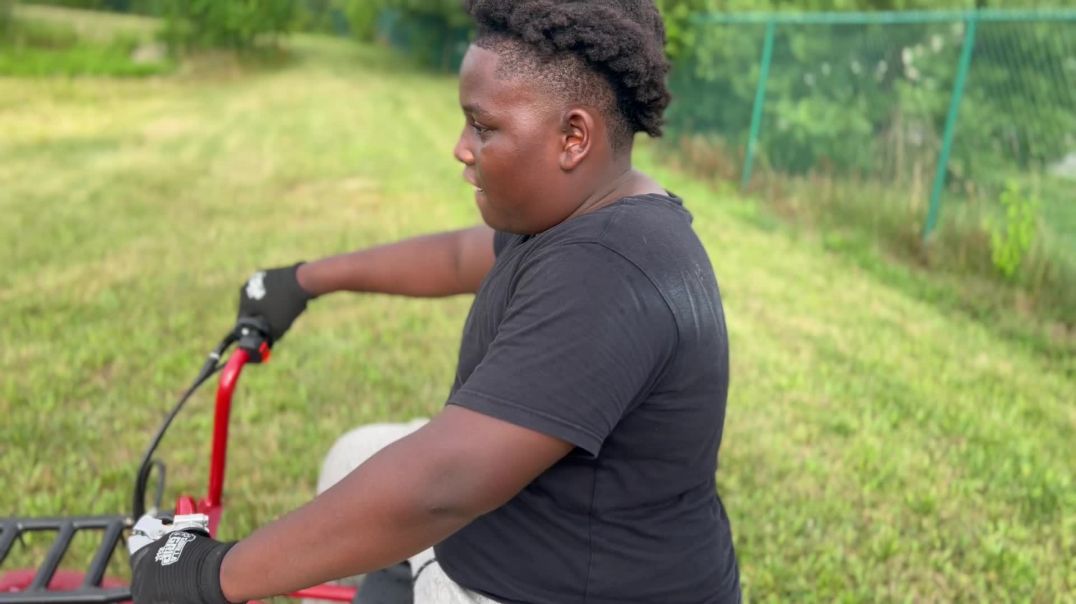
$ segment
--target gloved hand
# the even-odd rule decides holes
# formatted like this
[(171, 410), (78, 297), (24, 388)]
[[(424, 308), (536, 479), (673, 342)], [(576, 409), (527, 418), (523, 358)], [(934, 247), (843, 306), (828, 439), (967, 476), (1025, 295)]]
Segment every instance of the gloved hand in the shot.
[(282, 338), (295, 320), (305, 309), (309, 300), (314, 298), (300, 286), (297, 279), (297, 271), (302, 262), (290, 266), (258, 271), (240, 288), (238, 318), (260, 317), (268, 323), (270, 329), (269, 342), (272, 346)]
[(222, 592), (220, 582), (220, 568), (225, 555), (235, 542), (222, 543), (207, 537), (184, 531), (175, 531), (133, 553), (131, 559), (133, 580), (131, 590), (134, 604), (229, 604)]

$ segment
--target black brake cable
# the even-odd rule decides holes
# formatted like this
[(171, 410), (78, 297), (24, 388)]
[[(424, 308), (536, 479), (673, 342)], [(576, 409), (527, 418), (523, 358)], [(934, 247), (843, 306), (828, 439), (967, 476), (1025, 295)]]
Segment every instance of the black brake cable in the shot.
[[(152, 509), (161, 509), (166, 481), (166, 467), (163, 461), (155, 459), (150, 463), (156, 470), (157, 481), (153, 499)], [(150, 472), (154, 471), (151, 468)]]
[(164, 463), (153, 459), (153, 454), (163, 438), (165, 433), (186, 402), (200, 386), (223, 367), (220, 361), (226, 349), (238, 339), (234, 331), (227, 335), (215, 349), (209, 354), (198, 375), (165, 418), (143, 455), (136, 478), (133, 495), (132, 520), (137, 521), (145, 512), (145, 497), (149, 476), (153, 467), (157, 466), (161, 475), (159, 481), (155, 498), (158, 505), (163, 491), (163, 483)]

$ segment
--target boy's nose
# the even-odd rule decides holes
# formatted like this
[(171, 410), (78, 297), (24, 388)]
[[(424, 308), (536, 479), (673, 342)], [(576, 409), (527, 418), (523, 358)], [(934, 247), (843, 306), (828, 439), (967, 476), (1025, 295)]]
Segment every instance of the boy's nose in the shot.
[(453, 153), (454, 157), (463, 164), (470, 166), (474, 164), (474, 155), (465, 143), (465, 132), (459, 138), (454, 148)]

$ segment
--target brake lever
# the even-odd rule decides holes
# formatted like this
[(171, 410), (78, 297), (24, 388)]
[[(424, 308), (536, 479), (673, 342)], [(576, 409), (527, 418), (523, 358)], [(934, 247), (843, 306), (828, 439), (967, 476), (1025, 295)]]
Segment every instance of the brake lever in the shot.
[(165, 516), (158, 516), (148, 512), (136, 522), (127, 541), (128, 553), (133, 556), (139, 550), (173, 532), (187, 532), (209, 537), (209, 517), (205, 514), (197, 513), (177, 515), (173, 517)]

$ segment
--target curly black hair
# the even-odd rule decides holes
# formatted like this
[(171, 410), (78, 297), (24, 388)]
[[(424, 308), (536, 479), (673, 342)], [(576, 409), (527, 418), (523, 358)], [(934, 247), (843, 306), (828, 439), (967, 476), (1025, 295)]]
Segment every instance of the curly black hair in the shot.
[(664, 24), (653, 0), (465, 0), (465, 8), (477, 25), (476, 45), (496, 52), (502, 56), (500, 71), (505, 75), (522, 76), (542, 82), (570, 101), (595, 105), (605, 112), (610, 121), (610, 136), (614, 148), (622, 148), (629, 144), (634, 133), (642, 131), (654, 137), (660, 137), (664, 111), (671, 99), (664, 80), (670, 67), (664, 53), (665, 35)]

